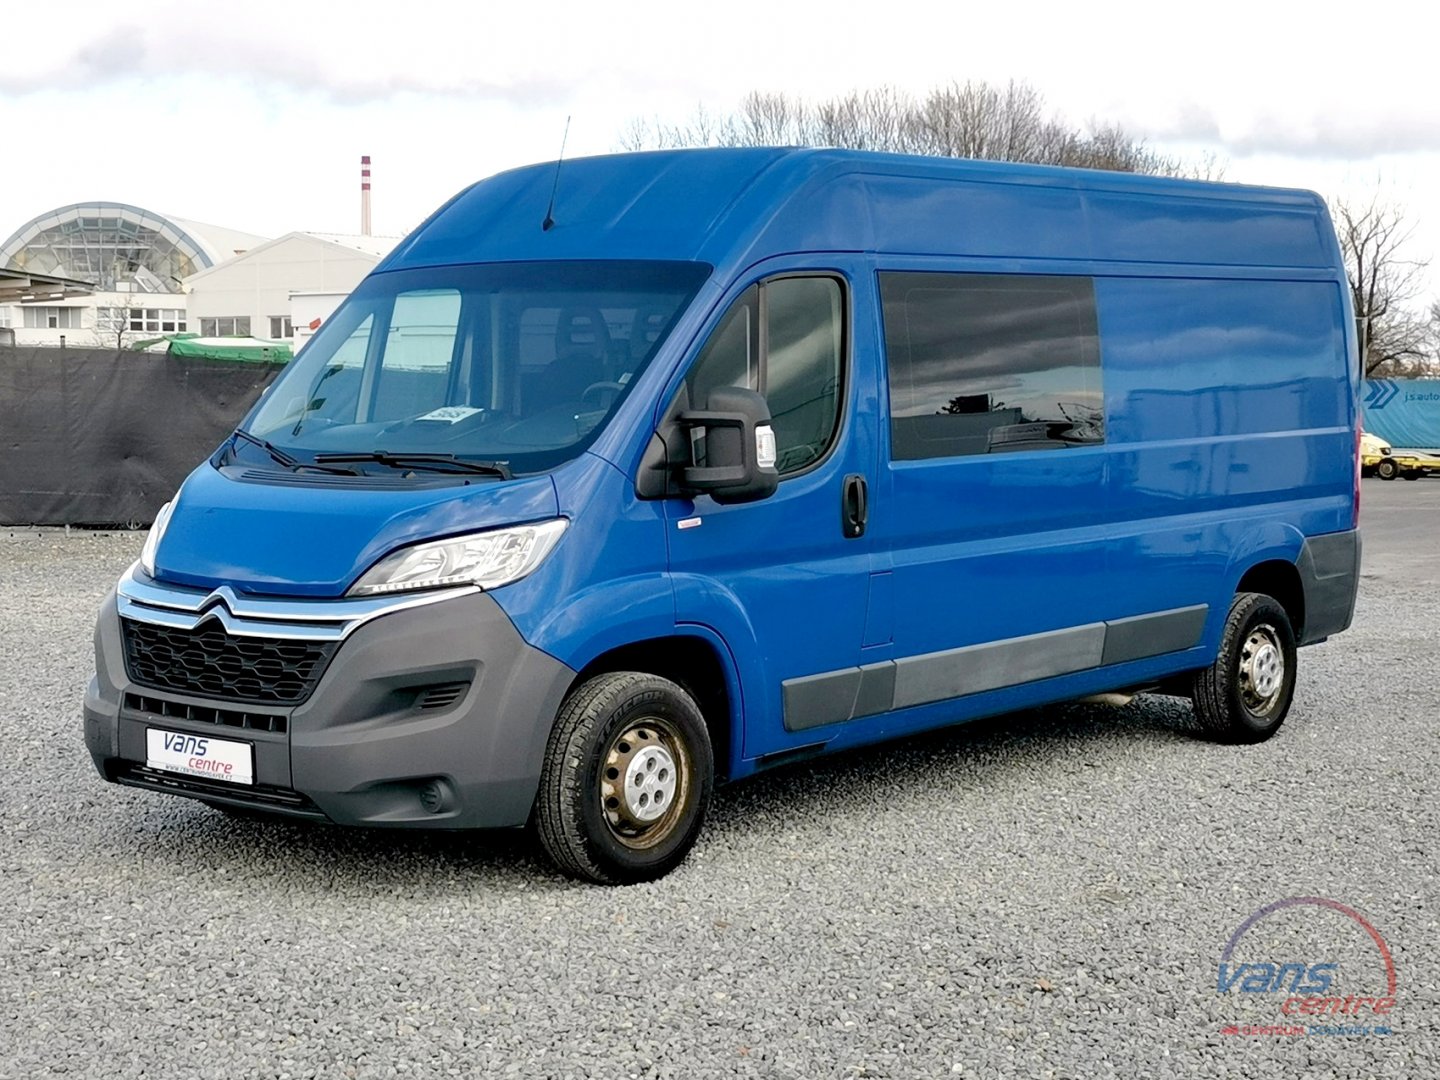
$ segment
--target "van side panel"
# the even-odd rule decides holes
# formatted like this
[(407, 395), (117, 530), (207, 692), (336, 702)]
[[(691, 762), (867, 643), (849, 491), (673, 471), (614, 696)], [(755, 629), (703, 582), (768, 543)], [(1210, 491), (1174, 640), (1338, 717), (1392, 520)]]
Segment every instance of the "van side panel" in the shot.
[[(1340, 296), (1334, 282), (1099, 277), (1096, 283), (1106, 378), (1107, 436), (1112, 445), (1167, 442), (1249, 435), (1350, 428)], [(1343, 461), (1316, 462), (1329, 470), (1310, 479), (1325, 485), (1340, 481), (1347, 495), (1350, 481)], [(1202, 491), (1211, 498), (1228, 498), (1234, 487), (1223, 481)], [(1268, 483), (1301, 479), (1297, 474), (1269, 476)]]
[(553, 473), (559, 512), (571, 522), (552, 555), (532, 575), (490, 593), (529, 643), (578, 671), (602, 652), (636, 641), (672, 634), (676, 615), (673, 588), (666, 572), (663, 503), (637, 499), (632, 479), (607, 462), (588, 453)]
[(1292, 193), (1276, 194), (1263, 205), (1251, 200), (1090, 191), (1085, 194), (1085, 210), (1091, 236), (1091, 257), (1097, 260), (1161, 263), (1182, 260), (1199, 265), (1235, 267), (1285, 267), (1326, 269), (1332, 265), (1331, 251), (1317, 211), (1318, 198)]
[[(1315, 196), (1297, 192), (1267, 192), (1264, 204), (1247, 194), (1210, 190), (1205, 197), (1179, 197), (1138, 192), (1099, 191), (1051, 176), (1020, 182), (958, 180), (942, 162), (935, 177), (855, 175), (816, 179), (803, 198), (797, 198), (767, 226), (756, 247), (772, 248), (795, 232), (793, 217), (847, 224), (855, 242), (863, 239), (863, 225), (868, 221), (876, 251), (970, 257), (1043, 259), (1054, 258), (1150, 264), (1173, 263), (1234, 267), (1329, 268), (1334, 264)], [(863, 218), (841, 213), (848, 193), (859, 185), (865, 193), (868, 212)], [(1107, 177), (1092, 184), (1125, 185), (1128, 178)]]
[(1192, 279), (1099, 278), (1096, 284), (1105, 375), (1110, 496), (1115, 518), (1110, 573), (1129, 582), (1148, 605), (1165, 608), (1200, 602), (1212, 605), (1206, 643), (1217, 643), (1234, 584), (1249, 566), (1269, 558), (1297, 562), (1305, 537), (1348, 529), (1351, 523), (1353, 418), (1348, 386), (1343, 303), (1335, 282)]

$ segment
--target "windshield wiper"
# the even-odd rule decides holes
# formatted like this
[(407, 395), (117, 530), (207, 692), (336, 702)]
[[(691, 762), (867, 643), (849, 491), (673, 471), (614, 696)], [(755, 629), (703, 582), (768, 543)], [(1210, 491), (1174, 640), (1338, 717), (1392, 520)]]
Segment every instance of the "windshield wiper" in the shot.
[(300, 465), (299, 461), (284, 451), (276, 447), (271, 443), (241, 428), (237, 427), (232, 433), (231, 439), (239, 438), (266, 451), (277, 463), (293, 469)]
[(325, 473), (343, 475), (358, 475), (355, 470), (302, 462), (271, 443), (239, 427), (232, 432), (231, 440), (238, 438), (266, 451), (275, 462), (293, 470), (312, 469)]
[(380, 450), (358, 453), (326, 453), (316, 454), (314, 459), (317, 463), (372, 462), (400, 469), (409, 468), (440, 472), (470, 473), (495, 476), (504, 480), (512, 479), (511, 471), (505, 464), (498, 462), (483, 462), (460, 458), (453, 454), (444, 453), (402, 452), (397, 453)]

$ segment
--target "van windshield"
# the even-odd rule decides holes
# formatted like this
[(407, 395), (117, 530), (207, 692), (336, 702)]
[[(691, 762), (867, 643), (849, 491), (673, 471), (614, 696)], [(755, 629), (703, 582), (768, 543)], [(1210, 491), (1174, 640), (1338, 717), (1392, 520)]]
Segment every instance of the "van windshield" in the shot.
[(233, 452), (298, 462), (347, 461), (331, 471), (366, 472), (412, 467), (426, 458), (491, 465), (495, 476), (548, 470), (575, 456), (591, 443), (713, 268), (700, 263), (587, 261), (483, 264), (387, 272), (369, 277), (320, 329), (271, 389), (247, 426), (250, 439), (233, 441)]

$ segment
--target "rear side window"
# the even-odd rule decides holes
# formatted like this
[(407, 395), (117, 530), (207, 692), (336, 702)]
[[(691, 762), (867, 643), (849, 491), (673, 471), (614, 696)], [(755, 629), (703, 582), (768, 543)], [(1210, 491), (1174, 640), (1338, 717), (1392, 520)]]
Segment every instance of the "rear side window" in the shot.
[(751, 287), (737, 299), (708, 341), (686, 379), (691, 406), (704, 409), (710, 391), (719, 386), (740, 386), (761, 392), (769, 405), (777, 446), (777, 468), (782, 475), (802, 471), (825, 455), (839, 425), (844, 351), (844, 295), (840, 282), (833, 277), (813, 275), (773, 279)]
[(1088, 277), (882, 272), (880, 282), (890, 392), (892, 459), (909, 460), (1091, 445), (1104, 442), (1104, 418), (1098, 334), (1093, 283)]

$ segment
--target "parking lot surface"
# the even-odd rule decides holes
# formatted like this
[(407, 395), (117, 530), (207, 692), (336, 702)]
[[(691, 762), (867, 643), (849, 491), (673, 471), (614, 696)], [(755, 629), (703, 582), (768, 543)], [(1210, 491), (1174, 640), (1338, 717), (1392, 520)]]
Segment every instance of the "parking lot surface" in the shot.
[[(141, 546), (139, 535), (41, 531), (0, 533), (0, 1077), (722, 1077), (1424, 1077), (1440, 1072), (1440, 810), (1440, 482), (1364, 482), (1365, 574), (1354, 628), (1301, 654), (1297, 703), (1278, 736), (1259, 747), (1221, 747), (1194, 737), (1184, 701), (1147, 695), (1125, 706), (1073, 705), (1002, 718), (773, 773), (719, 792), (699, 848), (675, 874), (652, 885), (603, 890), (558, 878), (523, 835), (446, 836), (368, 832), (233, 820), (198, 803), (102, 784), (83, 749), (80, 718), (95, 607)], [(1384, 996), (1383, 940), (1396, 976), (1393, 1012), (1298, 1023), (1281, 1012), (1287, 993), (1217, 989), (1225, 946), (1250, 915), (1287, 897), (1334, 902), (1289, 905), (1253, 924), (1229, 957), (1238, 962), (1329, 963), (1339, 993)]]

